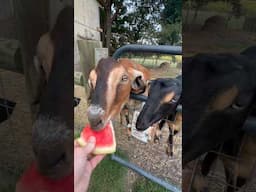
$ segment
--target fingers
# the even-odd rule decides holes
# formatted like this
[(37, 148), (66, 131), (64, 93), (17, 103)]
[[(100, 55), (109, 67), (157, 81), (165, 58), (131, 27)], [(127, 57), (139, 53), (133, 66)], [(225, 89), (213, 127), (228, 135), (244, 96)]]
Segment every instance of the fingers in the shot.
[(83, 152), (88, 155), (89, 154), (93, 152), (91, 151), (93, 151), (95, 147), (96, 141), (95, 137), (93, 137), (91, 136), (88, 141), (86, 145), (83, 149)]
[(74, 147), (80, 147), (80, 145), (77, 141), (77, 140), (78, 139), (74, 140)]
[(92, 169), (94, 169), (98, 164), (105, 156), (106, 155), (98, 155), (94, 157), (89, 161), (91, 165)]
[(79, 156), (83, 158), (88, 159), (89, 155), (90, 154), (91, 154), (95, 147), (96, 140), (95, 137), (90, 137), (86, 145), (87, 146), (81, 147), (80, 145), (77, 141), (76, 139), (74, 142), (74, 147), (75, 147), (74, 149), (75, 157)]

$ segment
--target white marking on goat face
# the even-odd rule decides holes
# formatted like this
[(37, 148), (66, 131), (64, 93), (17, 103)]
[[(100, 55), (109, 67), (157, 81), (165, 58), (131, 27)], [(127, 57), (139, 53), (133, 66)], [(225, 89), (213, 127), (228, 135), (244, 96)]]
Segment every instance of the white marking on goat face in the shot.
[(120, 112), (124, 103), (128, 100), (130, 91), (131, 89), (130, 82), (130, 78), (125, 69), (122, 65), (118, 65), (117, 67), (113, 68), (111, 72), (110, 72), (107, 80), (106, 99), (106, 111), (107, 119), (110, 119), (116, 115)]
[(89, 114), (90, 113), (92, 115), (104, 115), (105, 111), (98, 105), (90, 105), (87, 110)]

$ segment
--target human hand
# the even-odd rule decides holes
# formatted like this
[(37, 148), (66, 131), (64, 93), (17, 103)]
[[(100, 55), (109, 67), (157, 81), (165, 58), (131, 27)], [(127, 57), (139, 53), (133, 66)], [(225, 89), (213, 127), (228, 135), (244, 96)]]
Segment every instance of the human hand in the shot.
[(98, 164), (104, 157), (106, 155), (102, 155), (92, 156), (91, 154), (95, 147), (95, 141), (96, 143), (95, 137), (90, 137), (86, 146), (85, 147), (81, 147), (78, 143), (79, 142), (75, 141), (74, 146), (74, 186), (75, 192), (86, 192), (88, 188), (92, 172)]

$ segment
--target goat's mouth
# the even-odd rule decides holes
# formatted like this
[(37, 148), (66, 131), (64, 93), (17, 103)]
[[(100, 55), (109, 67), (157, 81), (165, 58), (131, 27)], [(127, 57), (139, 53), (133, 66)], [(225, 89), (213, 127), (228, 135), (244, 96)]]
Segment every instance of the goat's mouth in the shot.
[(112, 121), (109, 119), (105, 120), (101, 119), (97, 121), (90, 121), (89, 119), (89, 122), (91, 129), (96, 131), (100, 131), (105, 128), (108, 123)]
[(158, 118), (154, 118), (150, 120), (146, 121), (144, 120), (146, 119), (140, 118), (143, 120), (139, 120), (139, 118), (136, 123), (136, 129), (139, 131), (144, 131), (154, 124), (158, 122), (158, 120), (159, 122), (161, 118), (157, 117)]
[(139, 122), (137, 121), (136, 125), (136, 129), (139, 131), (144, 131), (154, 124), (155, 122), (154, 121), (148, 122)]
[(37, 168), (40, 173), (45, 176), (52, 179), (57, 180), (67, 176), (72, 172), (72, 164), (65, 163), (59, 164), (53, 167), (49, 168), (42, 167), (42, 166), (37, 163), (36, 164)]
[(104, 120), (100, 120), (96, 122), (94, 121), (95, 122), (89, 121), (90, 123), (91, 128), (96, 131), (99, 131), (103, 129), (105, 125), (106, 124), (102, 121)]

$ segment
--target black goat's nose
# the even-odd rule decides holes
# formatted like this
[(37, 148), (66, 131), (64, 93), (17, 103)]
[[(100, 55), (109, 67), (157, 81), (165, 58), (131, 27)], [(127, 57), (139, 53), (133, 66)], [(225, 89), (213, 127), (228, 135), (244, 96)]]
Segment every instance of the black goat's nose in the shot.
[(88, 112), (88, 119), (92, 129), (97, 130), (98, 130), (103, 127), (104, 124), (103, 119), (104, 111), (100, 106), (92, 105), (90, 107), (89, 105)]
[(146, 130), (147, 127), (146, 126), (144, 122), (141, 122), (137, 121), (136, 124), (136, 129), (140, 131), (142, 131)]

